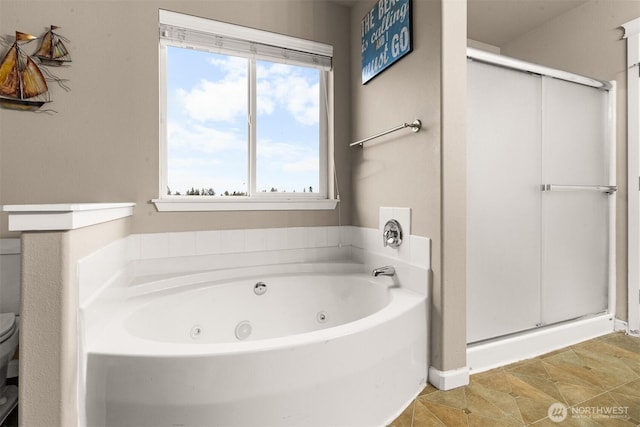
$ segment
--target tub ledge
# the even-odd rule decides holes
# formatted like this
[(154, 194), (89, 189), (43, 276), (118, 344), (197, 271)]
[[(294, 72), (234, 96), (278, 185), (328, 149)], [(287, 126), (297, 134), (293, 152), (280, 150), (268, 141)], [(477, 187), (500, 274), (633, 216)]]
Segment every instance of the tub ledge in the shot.
[(135, 203), (129, 202), (127, 203), (70, 203), (46, 204), (4, 205), (1, 210), (8, 213), (8, 231), (66, 231), (98, 224), (133, 215), (133, 210)]

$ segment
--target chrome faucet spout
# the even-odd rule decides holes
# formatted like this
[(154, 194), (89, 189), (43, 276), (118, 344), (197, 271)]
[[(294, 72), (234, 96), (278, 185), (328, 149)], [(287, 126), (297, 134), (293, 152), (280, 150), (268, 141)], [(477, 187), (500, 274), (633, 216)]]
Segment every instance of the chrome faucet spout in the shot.
[(390, 276), (394, 276), (395, 274), (395, 268), (392, 266), (384, 266), (382, 267), (376, 268), (372, 270), (372, 274), (375, 278), (376, 277), (380, 275)]

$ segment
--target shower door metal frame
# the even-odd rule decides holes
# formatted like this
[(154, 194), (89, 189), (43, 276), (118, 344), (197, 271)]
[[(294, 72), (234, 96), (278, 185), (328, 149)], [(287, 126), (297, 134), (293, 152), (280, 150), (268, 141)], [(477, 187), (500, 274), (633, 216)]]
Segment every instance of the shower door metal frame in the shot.
[[(607, 316), (615, 318), (616, 304), (616, 167), (616, 81), (602, 81), (579, 75), (535, 64), (509, 57), (472, 48), (467, 48), (467, 58), (504, 68), (536, 74), (600, 89), (608, 92), (608, 102), (607, 109), (609, 130), (608, 134), (609, 154), (609, 184), (601, 185), (586, 188), (581, 186), (566, 186), (553, 183), (541, 183), (540, 191), (561, 191), (565, 190), (576, 191), (596, 191), (609, 193), (609, 217), (608, 292)], [(636, 113), (640, 113), (640, 79), (638, 72), (640, 59), (640, 41), (636, 40), (636, 46), (637, 51), (635, 71), (638, 83), (636, 87), (639, 89), (636, 93), (637, 105)], [(636, 292), (640, 292), (640, 258), (634, 261), (639, 273)], [(640, 17), (636, 21), (637, 28), (636, 39), (640, 36)], [(640, 170), (640, 155), (636, 161), (636, 171)], [(638, 326), (640, 329), (640, 303), (638, 307)], [(639, 176), (635, 175), (636, 185), (640, 185)], [(638, 236), (638, 246), (640, 255), (640, 230)], [(638, 135), (637, 146), (640, 145), (640, 129)], [(635, 213), (640, 213), (640, 202)], [(640, 152), (636, 147), (636, 155)], [(631, 260), (628, 268), (631, 268)], [(613, 324), (610, 330), (614, 330)], [(631, 291), (631, 281), (629, 286)], [(640, 224), (640, 215), (638, 219)]]

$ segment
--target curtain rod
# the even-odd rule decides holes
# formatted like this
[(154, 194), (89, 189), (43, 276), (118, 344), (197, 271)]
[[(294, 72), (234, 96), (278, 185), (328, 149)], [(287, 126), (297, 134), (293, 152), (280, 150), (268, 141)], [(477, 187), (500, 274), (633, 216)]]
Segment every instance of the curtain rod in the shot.
[(384, 135), (406, 128), (411, 128), (414, 133), (420, 131), (422, 125), (420, 120), (416, 119), (411, 123), (404, 123), (391, 129), (387, 130), (371, 136), (352, 143), (349, 145), (352, 147), (358, 145), (362, 147), (364, 143)]

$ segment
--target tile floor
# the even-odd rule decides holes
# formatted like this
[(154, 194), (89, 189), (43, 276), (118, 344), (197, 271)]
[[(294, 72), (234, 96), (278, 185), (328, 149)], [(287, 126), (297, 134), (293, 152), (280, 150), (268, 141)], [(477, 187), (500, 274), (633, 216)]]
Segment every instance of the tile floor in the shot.
[[(470, 385), (449, 391), (440, 391), (429, 385), (390, 426), (397, 427), (453, 426), (485, 426), (489, 427), (520, 426), (640, 426), (640, 339), (620, 333), (613, 333), (537, 357), (471, 376)], [(561, 403), (565, 406), (555, 405), (549, 416), (549, 407), (555, 403)]]

